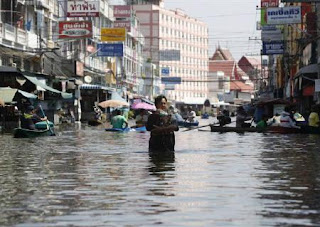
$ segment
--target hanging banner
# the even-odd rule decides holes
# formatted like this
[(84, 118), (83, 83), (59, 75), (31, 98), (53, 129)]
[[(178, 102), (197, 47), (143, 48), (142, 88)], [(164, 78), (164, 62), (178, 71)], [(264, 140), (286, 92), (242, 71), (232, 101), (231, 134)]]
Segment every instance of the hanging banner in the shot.
[(99, 17), (99, 13), (100, 9), (99, 5), (100, 1), (98, 0), (86, 0), (88, 1), (82, 0), (79, 0), (75, 1), (67, 1), (67, 17)]
[(76, 38), (88, 38), (92, 37), (92, 22), (90, 21), (60, 21), (59, 24), (59, 39)]

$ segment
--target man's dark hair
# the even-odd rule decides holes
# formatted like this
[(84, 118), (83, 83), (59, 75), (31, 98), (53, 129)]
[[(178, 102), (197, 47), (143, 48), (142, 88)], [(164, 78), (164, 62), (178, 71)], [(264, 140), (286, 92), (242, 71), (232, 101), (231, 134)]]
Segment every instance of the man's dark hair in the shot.
[(167, 98), (163, 95), (160, 95), (156, 97), (155, 100), (155, 104), (156, 106), (161, 103), (162, 99), (165, 99), (167, 102)]

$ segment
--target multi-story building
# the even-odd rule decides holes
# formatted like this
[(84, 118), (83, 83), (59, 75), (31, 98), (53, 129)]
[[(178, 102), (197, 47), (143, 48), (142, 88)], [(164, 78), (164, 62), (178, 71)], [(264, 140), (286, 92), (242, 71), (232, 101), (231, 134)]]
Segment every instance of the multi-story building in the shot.
[(208, 63), (208, 28), (205, 23), (189, 16), (180, 10), (170, 10), (163, 8), (163, 1), (156, 1), (156, 4), (151, 4), (146, 1), (131, 1), (132, 6), (136, 16), (140, 19), (141, 30), (145, 38), (144, 56), (150, 62), (156, 65), (159, 73), (152, 74), (152, 78), (145, 78), (151, 81), (153, 90), (158, 85), (152, 83), (159, 83), (162, 68), (169, 68), (169, 77), (176, 77), (181, 78), (181, 83), (175, 84), (173, 89), (172, 84), (168, 86), (161, 85), (164, 90), (168, 98), (179, 102), (203, 104), (204, 100), (206, 99), (208, 90), (207, 85)]

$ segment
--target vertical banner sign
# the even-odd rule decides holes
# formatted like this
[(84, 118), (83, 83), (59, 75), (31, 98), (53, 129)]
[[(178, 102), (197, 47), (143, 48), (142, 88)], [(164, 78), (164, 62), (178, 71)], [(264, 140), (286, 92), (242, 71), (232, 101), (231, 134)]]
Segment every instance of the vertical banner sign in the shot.
[(125, 41), (126, 37), (126, 29), (124, 28), (101, 28), (101, 41), (117, 41), (122, 42), (120, 41)]
[(88, 38), (92, 37), (92, 22), (88, 21), (60, 21), (59, 24), (59, 39), (74, 38)]
[(99, 17), (100, 6), (99, 8), (99, 6), (100, 0), (77, 0), (67, 1), (67, 17)]

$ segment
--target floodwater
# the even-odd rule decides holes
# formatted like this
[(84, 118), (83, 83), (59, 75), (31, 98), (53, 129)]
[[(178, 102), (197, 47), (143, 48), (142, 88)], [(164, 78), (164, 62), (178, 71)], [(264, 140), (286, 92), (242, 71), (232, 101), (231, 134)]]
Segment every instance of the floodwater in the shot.
[[(320, 226), (320, 135), (286, 135), (251, 133), (240, 134), (236, 133), (218, 133), (193, 130), (186, 132), (176, 132), (176, 152), (172, 155), (155, 156), (148, 153), (148, 145), (149, 133), (119, 133), (105, 132), (102, 127), (90, 127), (78, 124), (74, 126), (65, 126), (56, 129), (58, 136), (38, 139), (13, 139), (11, 135), (5, 134), (0, 136), (0, 226), (180, 226)], [(201, 122), (201, 126), (209, 122)]]

